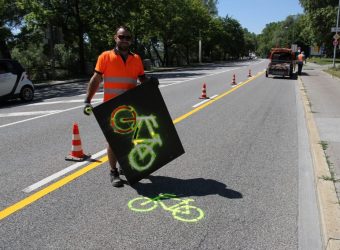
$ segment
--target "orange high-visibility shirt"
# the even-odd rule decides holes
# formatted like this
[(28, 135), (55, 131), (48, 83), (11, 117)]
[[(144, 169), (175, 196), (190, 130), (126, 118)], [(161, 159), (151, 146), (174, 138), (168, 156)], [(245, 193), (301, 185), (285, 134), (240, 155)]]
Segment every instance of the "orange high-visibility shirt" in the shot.
[(143, 65), (141, 59), (137, 54), (129, 53), (129, 54), (125, 62), (118, 52), (114, 50), (110, 50), (102, 53), (98, 58), (97, 63), (95, 69), (96, 72), (102, 74), (104, 81), (104, 102), (119, 95), (130, 89), (136, 87), (137, 83), (137, 78), (144, 75), (144, 70)]
[(304, 55), (303, 54), (299, 54), (298, 56), (298, 60), (299, 62), (303, 62), (304, 58)]

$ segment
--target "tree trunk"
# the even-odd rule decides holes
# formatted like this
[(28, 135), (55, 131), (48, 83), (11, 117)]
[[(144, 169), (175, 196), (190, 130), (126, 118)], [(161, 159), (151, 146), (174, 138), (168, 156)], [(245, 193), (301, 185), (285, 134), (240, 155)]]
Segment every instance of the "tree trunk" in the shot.
[(190, 65), (190, 49), (188, 45), (186, 48), (186, 57), (187, 65)]
[(151, 41), (151, 44), (153, 48), (154, 49), (158, 59), (159, 59), (162, 65), (163, 66), (164, 66), (164, 62), (160, 56), (157, 49)]
[(151, 51), (150, 44), (147, 44), (146, 47), (148, 56), (150, 59), (152, 63), (153, 66), (154, 64), (154, 60), (152, 56)]
[(81, 74), (86, 74), (85, 56), (84, 53), (84, 26), (81, 19), (80, 15), (79, 4), (79, 0), (75, 0), (75, 14), (78, 26), (77, 34), (78, 36), (78, 43), (79, 51), (78, 49), (80, 64), (80, 70)]
[(169, 66), (168, 50), (168, 45), (166, 41), (164, 41), (164, 59), (163, 59), (165, 63), (165, 66)]
[(1, 58), (8, 59), (12, 59), (11, 56), (10, 52), (5, 41), (4, 40), (0, 40), (0, 58), (3, 57)]

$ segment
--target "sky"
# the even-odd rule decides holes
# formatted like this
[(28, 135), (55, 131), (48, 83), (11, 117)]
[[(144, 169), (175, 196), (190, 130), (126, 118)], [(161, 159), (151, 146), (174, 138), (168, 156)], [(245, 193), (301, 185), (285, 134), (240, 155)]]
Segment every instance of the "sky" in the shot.
[(267, 24), (271, 22), (276, 22), (285, 20), (287, 16), (292, 15), (299, 14), (303, 14), (303, 9), (300, 5), (298, 0), (218, 0), (218, 14), (220, 17), (224, 17), (227, 15), (239, 21), (242, 27), (249, 29), (247, 30), (256, 34), (260, 34)]

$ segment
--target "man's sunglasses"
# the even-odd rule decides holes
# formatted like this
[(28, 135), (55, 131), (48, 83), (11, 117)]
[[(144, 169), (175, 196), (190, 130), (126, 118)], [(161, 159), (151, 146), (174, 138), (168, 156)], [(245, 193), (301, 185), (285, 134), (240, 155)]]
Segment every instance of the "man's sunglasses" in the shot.
[(118, 38), (121, 40), (126, 39), (124, 40), (130, 41), (131, 40), (131, 36), (127, 35), (118, 35)]

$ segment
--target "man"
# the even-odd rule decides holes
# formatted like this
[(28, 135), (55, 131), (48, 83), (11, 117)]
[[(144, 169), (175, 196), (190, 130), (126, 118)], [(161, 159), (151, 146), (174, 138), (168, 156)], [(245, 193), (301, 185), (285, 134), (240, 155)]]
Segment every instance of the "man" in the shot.
[[(85, 101), (84, 114), (89, 115), (92, 108), (91, 104), (91, 100), (97, 90), (102, 79), (104, 80), (104, 102), (121, 94), (128, 90), (137, 86), (137, 78), (142, 83), (146, 82), (143, 65), (140, 57), (136, 54), (131, 53), (129, 49), (130, 48), (132, 36), (128, 28), (124, 26), (120, 26), (116, 31), (114, 38), (117, 46), (112, 50), (103, 52), (98, 58), (94, 73), (90, 80), (87, 90), (87, 95)], [(119, 172), (116, 166), (117, 160), (110, 146), (108, 144), (107, 149), (108, 158), (111, 169), (110, 176), (111, 182), (114, 187), (119, 187), (123, 186), (123, 183), (119, 176)]]
[(304, 53), (305, 52), (301, 51), (297, 58), (298, 68), (298, 75), (301, 75), (302, 71), (303, 64), (305, 59)]

